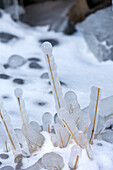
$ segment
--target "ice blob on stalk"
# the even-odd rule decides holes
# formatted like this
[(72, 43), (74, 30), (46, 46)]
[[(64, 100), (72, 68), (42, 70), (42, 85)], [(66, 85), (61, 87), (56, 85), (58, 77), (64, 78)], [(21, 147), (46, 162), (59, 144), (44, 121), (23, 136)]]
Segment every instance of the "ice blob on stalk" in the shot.
[(49, 112), (45, 112), (42, 117), (43, 126), (43, 130), (49, 132), (50, 134), (52, 122), (52, 116)]
[(52, 54), (52, 44), (48, 42), (44, 42), (42, 45), (42, 50), (45, 55), (47, 55), (51, 56)]
[(76, 169), (78, 164), (78, 162), (82, 152), (82, 149), (77, 145), (73, 145), (75, 146), (72, 146), (70, 154), (69, 163), (69, 167), (73, 169)]
[(14, 92), (15, 95), (17, 99), (20, 98), (21, 99), (23, 95), (23, 90), (20, 88), (16, 88)]

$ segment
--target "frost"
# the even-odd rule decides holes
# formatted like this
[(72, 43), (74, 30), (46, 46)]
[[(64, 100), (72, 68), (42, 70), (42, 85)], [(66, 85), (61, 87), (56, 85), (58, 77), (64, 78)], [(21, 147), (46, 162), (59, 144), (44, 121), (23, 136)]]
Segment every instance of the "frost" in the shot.
[(70, 135), (66, 127), (62, 127), (60, 124), (56, 123), (55, 126), (54, 126), (57, 139), (59, 147), (62, 148), (67, 147), (68, 143), (70, 139)]
[(52, 120), (52, 116), (49, 112), (45, 112), (42, 117), (43, 126), (43, 130), (49, 132), (50, 133), (51, 132)]
[(53, 152), (49, 153), (45, 153), (47, 154), (43, 155), (42, 160), (42, 162), (44, 166), (44, 168), (49, 169), (55, 169), (53, 170), (58, 169), (59, 169), (60, 166), (61, 170), (64, 166), (64, 163), (63, 158), (59, 155)]
[(73, 145), (75, 146), (72, 146), (69, 159), (69, 163), (68, 163), (70, 168), (75, 169), (77, 168), (77, 166), (79, 159), (80, 158), (82, 153), (82, 149), (77, 145)]
[(23, 90), (20, 88), (16, 88), (14, 92), (15, 95), (17, 99), (20, 98), (21, 99), (23, 95)]

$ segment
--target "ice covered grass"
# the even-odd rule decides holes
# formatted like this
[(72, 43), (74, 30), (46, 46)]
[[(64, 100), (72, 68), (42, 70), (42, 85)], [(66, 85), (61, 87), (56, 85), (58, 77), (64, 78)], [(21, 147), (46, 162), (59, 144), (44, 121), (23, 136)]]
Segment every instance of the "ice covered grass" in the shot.
[[(35, 56), (41, 59), (41, 63), (45, 68), (44, 63), (45, 63), (43, 57), (41, 53), (39, 40), (43, 38), (54, 38), (59, 41), (59, 45), (55, 47), (54, 46), (55, 60), (58, 66), (58, 72), (61, 80), (63, 80), (67, 85), (67, 87), (63, 87), (63, 92), (73, 89), (77, 94), (79, 102), (83, 107), (87, 106), (89, 102), (89, 98), (90, 88), (93, 84), (99, 87), (103, 90), (102, 98), (113, 94), (112, 85), (112, 81), (113, 64), (111, 61), (102, 63), (99, 63), (88, 49), (86, 44), (82, 36), (78, 33), (74, 35), (69, 37), (60, 33), (49, 32), (45, 28), (31, 28), (20, 23), (14, 23), (10, 18), (8, 14), (4, 14), (0, 21), (0, 32), (4, 32), (11, 33), (19, 37), (18, 41), (14, 40), (6, 44), (0, 42), (0, 48), (1, 52), (0, 57), (1, 64), (7, 63), (9, 56), (15, 54), (22, 55), (26, 60), (30, 57)], [(52, 89), (48, 85), (46, 80), (41, 80), (40, 76), (46, 69), (36, 71), (28, 69), (28, 61), (25, 65), (17, 69), (9, 69), (2, 71), (6, 74), (11, 76), (10, 80), (1, 80), (1, 98), (4, 94), (10, 96), (9, 99), (5, 100), (5, 107), (11, 116), (12, 122), (14, 127), (21, 127), (22, 123), (18, 108), (18, 105), (16, 108), (14, 97), (12, 97), (14, 88), (18, 86), (12, 82), (13, 78), (19, 77), (24, 79), (26, 83), (21, 87), (24, 89), (28, 115), (30, 116), (30, 120), (37, 120), (42, 125), (42, 113), (49, 111), (54, 115), (56, 111), (55, 111), (53, 98), (54, 97), (47, 93)], [(78, 168), (80, 170), (84, 169), (84, 168), (93, 170), (94, 169), (111, 170), (113, 166), (112, 159), (113, 155), (112, 152), (113, 148), (111, 144), (101, 141), (102, 146), (97, 145), (95, 140), (92, 148), (94, 155), (94, 159), (95, 160), (91, 161), (86, 157), (86, 153), (83, 149), (82, 155), (79, 161)], [(65, 165), (64, 169), (68, 169), (69, 154), (72, 146), (76, 144), (73, 139), (67, 147), (62, 149), (58, 148), (59, 147), (54, 148), (51, 142), (49, 133), (42, 132), (45, 138), (45, 142), (41, 150), (37, 152), (29, 158), (23, 158), (23, 168), (34, 164), (44, 154), (48, 152), (54, 151), (59, 154), (64, 158)], [(34, 104), (38, 100), (42, 100), (47, 101), (48, 104), (42, 107), (40, 107)], [(103, 164), (103, 160), (108, 160), (106, 161)], [(9, 159), (12, 160), (12, 157)], [(2, 164), (5, 165), (6, 163)]]

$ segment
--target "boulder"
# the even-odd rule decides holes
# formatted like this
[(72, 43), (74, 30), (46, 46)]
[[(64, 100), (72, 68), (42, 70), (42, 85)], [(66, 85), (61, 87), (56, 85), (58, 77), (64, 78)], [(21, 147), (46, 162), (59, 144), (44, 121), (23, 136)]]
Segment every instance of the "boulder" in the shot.
[(97, 10), (102, 9), (111, 5), (111, 0), (76, 0), (74, 4), (70, 10), (69, 9), (68, 15), (69, 19), (74, 23), (77, 24), (79, 22), (83, 21), (86, 17), (92, 13), (96, 12)]
[(93, 14), (87, 17), (86, 20), (81, 23), (77, 25), (77, 29), (82, 32), (87, 43), (90, 49), (94, 54), (99, 61), (113, 60), (113, 25), (113, 19), (112, 17), (113, 13), (111, 9), (111, 7), (107, 7), (107, 8), (100, 10)]

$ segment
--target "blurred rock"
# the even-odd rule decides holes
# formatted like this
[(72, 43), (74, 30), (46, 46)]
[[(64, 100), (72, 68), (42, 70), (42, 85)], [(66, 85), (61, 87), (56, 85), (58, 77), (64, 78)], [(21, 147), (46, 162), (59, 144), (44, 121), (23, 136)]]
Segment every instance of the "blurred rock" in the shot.
[(35, 61), (37, 62), (42, 61), (40, 59), (35, 57), (30, 57), (32, 58), (28, 58), (28, 61)]
[(10, 79), (10, 76), (5, 74), (0, 74), (0, 79)]
[(1, 170), (13, 170), (15, 169), (10, 166), (6, 166), (0, 169)]
[(9, 33), (1, 32), (0, 33), (0, 41), (3, 43), (7, 43), (13, 39), (20, 39), (18, 37)]
[(0, 19), (2, 16), (2, 14), (0, 10)]
[(113, 16), (112, 18), (113, 13), (111, 9), (111, 7), (108, 7), (93, 14), (88, 17), (87, 18), (87, 19), (77, 26), (77, 29), (82, 32), (89, 47), (91, 51), (92, 51), (99, 61), (105, 60), (104, 61), (111, 59), (109, 60), (113, 60), (113, 25)]
[(29, 64), (29, 68), (34, 69), (43, 69), (43, 67), (37, 63), (36, 62), (32, 62)]
[(42, 79), (49, 79), (49, 76), (47, 72), (43, 73), (40, 77)]
[(53, 46), (55, 46), (59, 44), (59, 42), (57, 40), (53, 39), (42, 39), (40, 40), (39, 41), (39, 42), (44, 43), (46, 41), (50, 42), (52, 45)]
[(3, 159), (8, 159), (9, 157), (9, 155), (5, 154), (0, 154), (0, 158)]
[(72, 6), (74, 2), (74, 0), (60, 0), (54, 1), (50, 0), (52, 1), (46, 1), (42, 3), (41, 2), (36, 4), (30, 5), (25, 8), (26, 12), (23, 16), (22, 14), (20, 20), (32, 26), (37, 26), (50, 25), (50, 30), (59, 31), (64, 31), (67, 26), (68, 22), (67, 14), (69, 10)]
[(76, 0), (75, 3), (69, 11), (68, 14), (69, 19), (75, 24), (77, 24), (79, 22), (83, 21), (86, 17), (92, 13), (96, 12), (97, 10), (102, 9), (111, 5), (111, 0)]
[(8, 60), (8, 64), (10, 67), (15, 68), (19, 67), (25, 64), (26, 60), (21, 56), (19, 55), (12, 55)]
[(24, 80), (19, 78), (17, 78), (13, 80), (14, 83), (22, 85), (24, 84)]
[(87, 12), (88, 14), (89, 8), (86, 0), (76, 0), (75, 3), (68, 13), (68, 15), (71, 21), (75, 23), (75, 24), (85, 19)]

